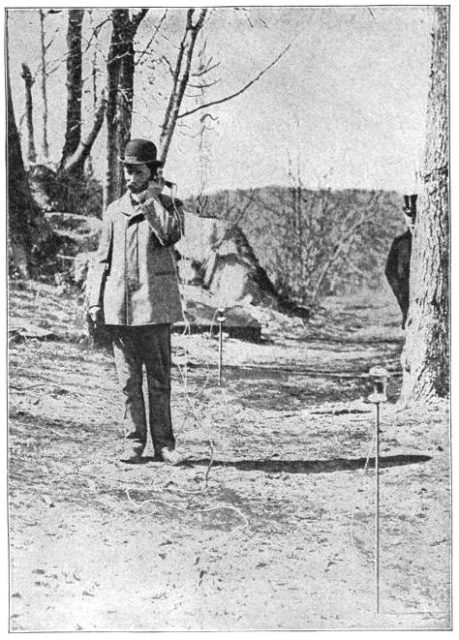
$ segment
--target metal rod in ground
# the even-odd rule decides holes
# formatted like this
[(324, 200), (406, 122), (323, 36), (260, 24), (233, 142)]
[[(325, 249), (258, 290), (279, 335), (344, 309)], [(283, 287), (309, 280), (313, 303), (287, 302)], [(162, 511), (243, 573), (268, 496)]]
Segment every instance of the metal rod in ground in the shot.
[(220, 320), (219, 325), (219, 358), (218, 379), (218, 385), (221, 386), (222, 384), (222, 376), (223, 356), (223, 343), (222, 336), (223, 338), (222, 324), (223, 324)]
[(380, 603), (379, 591), (380, 585), (380, 552), (379, 529), (379, 459), (379, 434), (380, 412), (380, 404), (379, 401), (376, 405), (375, 434), (375, 589), (376, 611), (379, 615)]

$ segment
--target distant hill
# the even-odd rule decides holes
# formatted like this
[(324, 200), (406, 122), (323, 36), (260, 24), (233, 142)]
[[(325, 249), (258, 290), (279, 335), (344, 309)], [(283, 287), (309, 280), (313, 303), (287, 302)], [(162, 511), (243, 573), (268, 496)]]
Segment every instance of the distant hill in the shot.
[(401, 214), (402, 196), (395, 192), (354, 189), (336, 190), (309, 190), (300, 186), (286, 187), (273, 185), (251, 190), (223, 190), (210, 195), (190, 198), (185, 203), (188, 209), (201, 215), (228, 220), (239, 225), (245, 234), (260, 264), (265, 270), (279, 293), (301, 303), (313, 303), (322, 296), (335, 293), (351, 293), (363, 289), (379, 289), (384, 281), (384, 266), (392, 239), (405, 230)]

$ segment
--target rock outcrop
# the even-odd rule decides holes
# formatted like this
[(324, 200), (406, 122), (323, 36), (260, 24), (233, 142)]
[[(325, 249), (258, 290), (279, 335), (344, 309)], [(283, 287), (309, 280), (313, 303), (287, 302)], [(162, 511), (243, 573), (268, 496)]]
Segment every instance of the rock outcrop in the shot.
[(279, 302), (275, 289), (264, 270), (260, 265), (245, 235), (237, 225), (214, 218), (201, 218), (192, 214), (185, 213), (185, 235), (176, 247), (180, 255), (179, 268), (184, 283), (201, 285), (210, 293), (216, 305), (227, 308), (236, 304), (247, 303), (258, 305), (277, 306)]

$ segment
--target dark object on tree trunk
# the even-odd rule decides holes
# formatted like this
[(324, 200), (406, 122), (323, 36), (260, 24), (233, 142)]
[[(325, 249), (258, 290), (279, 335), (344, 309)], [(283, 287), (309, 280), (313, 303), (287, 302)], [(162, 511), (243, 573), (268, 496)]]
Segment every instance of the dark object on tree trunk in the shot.
[(405, 328), (409, 307), (409, 285), (412, 236), (411, 231), (407, 230), (405, 233), (395, 238), (391, 246), (386, 265), (385, 274), (389, 284), (393, 291), (402, 312), (402, 328)]

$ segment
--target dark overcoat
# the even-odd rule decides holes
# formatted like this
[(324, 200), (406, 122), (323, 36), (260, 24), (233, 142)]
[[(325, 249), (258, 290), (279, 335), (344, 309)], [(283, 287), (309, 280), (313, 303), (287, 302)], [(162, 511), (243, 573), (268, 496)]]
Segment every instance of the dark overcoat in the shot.
[(172, 323), (183, 319), (176, 263), (171, 247), (180, 238), (183, 227), (183, 214), (180, 201), (172, 199), (162, 194), (156, 194), (142, 204), (134, 202), (130, 193), (126, 192), (122, 197), (110, 204), (105, 212), (99, 246), (89, 284), (88, 299), (89, 306), (102, 306), (105, 325), (137, 326)]
[(386, 264), (385, 272), (388, 282), (392, 289), (396, 297), (402, 312), (402, 328), (404, 328), (406, 323), (409, 307), (409, 290), (410, 266), (412, 239), (411, 231), (407, 230), (405, 233), (394, 239), (390, 249)]

